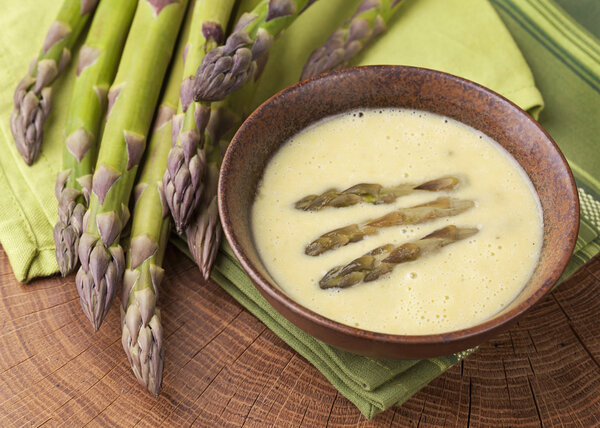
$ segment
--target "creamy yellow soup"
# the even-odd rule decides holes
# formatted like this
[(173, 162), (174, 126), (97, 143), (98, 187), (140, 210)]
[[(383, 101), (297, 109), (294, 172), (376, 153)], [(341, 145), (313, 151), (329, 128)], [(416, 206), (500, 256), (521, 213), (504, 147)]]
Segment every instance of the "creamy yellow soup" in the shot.
[[(295, 301), (324, 316), (345, 324), (377, 332), (412, 335), (447, 332), (472, 326), (494, 315), (510, 303), (524, 286), (532, 274), (542, 246), (543, 225), (539, 200), (527, 175), (500, 145), (474, 129), (451, 119), (425, 112), (399, 109), (371, 110), (367, 109), (330, 117), (298, 133), (280, 148), (267, 165), (252, 208), (252, 225), (255, 242), (264, 263), (277, 284)], [(447, 225), (480, 229), (474, 236), (454, 243), (416, 260), (396, 265), (393, 271), (372, 282), (362, 282), (347, 288), (320, 289), (319, 280), (333, 267), (343, 265), (384, 244), (400, 245), (420, 238)], [(327, 231), (381, 216), (400, 208), (429, 202), (441, 196), (472, 200), (476, 206), (455, 216), (437, 219), (419, 224), (389, 227), (359, 241), (316, 256), (305, 255), (305, 246)], [(307, 195), (318, 194), (332, 188), (343, 190), (358, 183), (378, 183), (387, 187), (409, 182), (417, 184), (443, 176), (456, 176), (460, 181), (456, 189), (439, 192), (419, 192), (400, 197), (391, 204), (360, 203), (349, 207), (304, 211), (294, 208), (295, 202)]]

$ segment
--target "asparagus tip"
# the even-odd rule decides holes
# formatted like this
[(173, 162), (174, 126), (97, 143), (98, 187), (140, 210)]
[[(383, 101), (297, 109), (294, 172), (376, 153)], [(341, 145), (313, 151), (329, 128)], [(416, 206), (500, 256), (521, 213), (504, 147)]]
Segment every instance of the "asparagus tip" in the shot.
[(84, 228), (83, 226), (86, 209), (84, 205), (77, 200), (83, 193), (71, 187), (66, 187), (65, 185), (68, 174), (60, 173), (57, 179), (56, 191), (58, 199), (58, 211), (59, 219), (54, 227), (53, 234), (55, 245), (56, 258), (61, 274), (63, 277), (74, 271), (78, 263), (78, 247), (81, 234)]
[(38, 66), (42, 75), (36, 79), (28, 75), (18, 84), (14, 94), (14, 109), (10, 119), (10, 125), (17, 149), (26, 163), (31, 166), (39, 154), (42, 141), (43, 125), (51, 109), (52, 89), (46, 86), (54, 79), (55, 71), (51, 62), (46, 61)]
[(448, 177), (443, 177), (426, 182), (414, 188), (420, 190), (432, 191), (451, 190), (455, 189), (459, 183), (459, 179), (455, 177), (451, 176), (446, 176)]
[(74, 270), (77, 265), (78, 260), (76, 251), (79, 240), (79, 235), (73, 226), (66, 225), (59, 220), (55, 226), (54, 231), (54, 237), (56, 249), (56, 258), (62, 278), (66, 276)]
[(190, 221), (199, 202), (204, 188), (202, 179), (206, 169), (206, 151), (198, 148), (201, 143), (201, 139), (197, 132), (189, 132), (181, 137), (182, 147), (174, 146), (169, 151), (166, 170), (163, 177), (163, 193), (172, 216), (177, 233), (181, 235), (185, 232), (185, 228)]
[(213, 49), (207, 53), (197, 71), (193, 90), (194, 90), (194, 101), (213, 102), (223, 100), (227, 95), (239, 89), (253, 77), (257, 66), (252, 49), (253, 39), (242, 29), (231, 34), (227, 39), (225, 44)]
[(139, 383), (154, 396), (158, 397), (162, 385), (164, 361), (163, 332), (159, 309), (155, 309), (150, 321), (144, 324), (143, 317), (137, 304), (128, 305), (127, 312), (121, 309), (122, 331), (122, 344), (132, 369)]
[(78, 250), (81, 264), (76, 276), (76, 285), (83, 311), (94, 327), (97, 332), (110, 308), (118, 287), (123, 278), (125, 262), (123, 248), (119, 245), (106, 248), (98, 236), (88, 233), (83, 233), (80, 239)]
[(218, 209), (216, 199), (214, 196), (207, 207), (201, 207), (197, 216), (186, 229), (186, 234), (190, 251), (201, 271), (204, 279), (208, 281), (218, 250), (222, 236), (222, 232), (218, 214)]

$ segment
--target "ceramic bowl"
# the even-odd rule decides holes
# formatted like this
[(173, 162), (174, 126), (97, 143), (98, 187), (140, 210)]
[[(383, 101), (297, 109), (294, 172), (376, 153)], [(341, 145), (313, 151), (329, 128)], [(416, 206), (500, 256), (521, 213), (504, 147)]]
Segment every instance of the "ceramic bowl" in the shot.
[[(508, 327), (551, 290), (565, 268), (575, 246), (579, 223), (579, 204), (574, 180), (565, 159), (552, 139), (527, 113), (503, 97), (477, 84), (452, 75), (427, 69), (401, 66), (371, 66), (352, 68), (329, 73), (295, 84), (270, 98), (251, 114), (236, 134), (225, 155), (220, 175), (218, 196), (219, 209), (225, 235), (242, 266), (265, 299), (282, 315), (307, 333), (333, 346), (363, 355), (393, 359), (422, 358), (446, 355), (479, 345)], [(258, 183), (270, 158), (288, 138), (320, 119), (355, 108), (398, 107), (423, 110), (450, 117), (483, 132), (503, 146), (521, 165), (534, 185), (542, 205), (544, 226), (543, 248), (533, 275), (518, 296), (501, 312), (473, 327), (441, 334), (421, 335), (397, 335), (372, 332), (342, 324), (324, 317), (295, 302), (280, 289), (265, 267), (255, 245), (251, 228), (250, 213)]]

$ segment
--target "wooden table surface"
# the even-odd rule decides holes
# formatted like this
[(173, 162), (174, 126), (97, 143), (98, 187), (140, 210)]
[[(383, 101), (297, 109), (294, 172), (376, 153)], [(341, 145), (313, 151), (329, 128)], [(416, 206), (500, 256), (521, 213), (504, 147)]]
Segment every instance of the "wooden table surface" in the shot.
[(94, 333), (81, 310), (73, 277), (41, 279), (26, 285), (16, 283), (5, 253), (0, 249), (0, 427), (103, 426), (188, 426), (211, 427), (238, 426), (493, 426), (579, 426), (587, 428), (600, 425), (600, 256), (596, 258), (534, 308), (519, 323), (429, 385), (402, 406), (390, 409), (368, 422), (349, 401), (339, 394), (313, 366), (300, 356), (213, 282), (203, 282), (194, 265), (171, 246), (165, 262), (167, 273), (161, 298), (166, 341), (166, 356), (163, 391), (157, 400), (145, 393), (133, 378), (122, 345), (117, 301), (98, 333)]

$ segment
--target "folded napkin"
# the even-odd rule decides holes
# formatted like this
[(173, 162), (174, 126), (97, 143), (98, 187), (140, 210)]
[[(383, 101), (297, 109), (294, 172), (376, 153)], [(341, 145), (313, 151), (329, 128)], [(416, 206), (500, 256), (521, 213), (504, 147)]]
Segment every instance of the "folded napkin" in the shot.
[[(33, 167), (25, 166), (13, 145), (8, 122), (12, 107), (12, 91), (39, 47), (60, 3), (31, 0), (6, 0), (9, 4), (0, 16), (0, 23), (6, 30), (0, 33), (0, 69), (5, 74), (0, 83), (0, 194), (0, 240), (8, 256), (17, 279), (23, 281), (57, 272), (52, 234), (57, 215), (53, 189), (56, 172), (60, 169), (62, 142), (61, 135), (74, 74), (73, 65), (55, 84), (54, 109), (45, 128), (45, 139), (40, 157)], [(600, 151), (593, 147), (593, 136), (600, 133), (594, 115), (599, 107), (597, 44), (593, 37), (574, 24), (545, 14), (546, 0), (524, 0), (517, 7), (511, 0), (492, 0), (526, 55), (550, 105), (540, 116), (572, 162), (582, 199), (582, 226), (577, 253), (569, 266), (569, 274), (599, 250), (600, 210), (600, 186), (597, 181)], [(407, 2), (389, 25), (390, 30), (355, 61), (361, 64), (406, 64), (438, 69), (471, 79), (504, 95), (537, 117), (542, 109), (542, 98), (533, 81), (532, 73), (510, 34), (490, 4), (480, 0), (403, 0)], [(240, 268), (228, 247), (224, 243), (213, 277), (229, 293), (325, 375), (340, 392), (348, 398), (369, 418), (391, 406), (405, 401), (418, 390), (465, 356), (469, 351), (451, 356), (419, 361), (386, 361), (357, 356), (328, 346), (305, 334), (276, 313), (256, 290)], [(313, 48), (326, 39), (330, 32), (350, 15), (360, 0), (323, 0), (316, 3), (276, 42), (264, 74), (257, 86), (252, 105), (256, 105), (278, 90), (297, 80), (304, 62)], [(551, 4), (553, 14), (564, 15), (560, 9)], [(565, 36), (564, 27), (577, 30)], [(572, 51), (580, 63), (573, 64)]]

